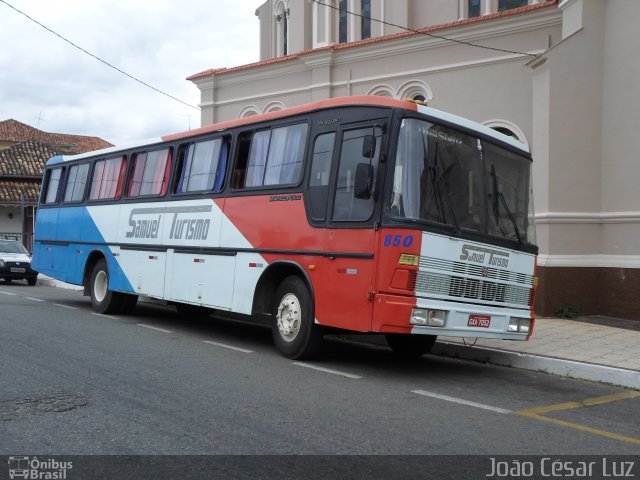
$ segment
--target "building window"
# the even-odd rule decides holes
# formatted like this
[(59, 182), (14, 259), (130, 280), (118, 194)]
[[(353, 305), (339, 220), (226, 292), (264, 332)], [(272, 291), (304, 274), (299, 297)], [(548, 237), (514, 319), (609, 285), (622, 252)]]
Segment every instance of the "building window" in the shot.
[(361, 7), (361, 19), (362, 21), (361, 26), (362, 32), (361, 39), (367, 39), (371, 37), (371, 0), (362, 0)]
[(481, 0), (467, 0), (468, 2), (468, 18), (480, 16), (481, 14)]
[(283, 2), (277, 4), (275, 11), (275, 27), (276, 43), (275, 41), (276, 56), (286, 56), (288, 53), (288, 35), (289, 27), (288, 23), (289, 11)]
[(528, 5), (528, 0), (499, 0), (498, 5), (498, 11), (502, 11), (520, 7)]
[(347, 4), (347, 0), (340, 0), (339, 5), (339, 43), (346, 43), (348, 40), (347, 29), (348, 21)]

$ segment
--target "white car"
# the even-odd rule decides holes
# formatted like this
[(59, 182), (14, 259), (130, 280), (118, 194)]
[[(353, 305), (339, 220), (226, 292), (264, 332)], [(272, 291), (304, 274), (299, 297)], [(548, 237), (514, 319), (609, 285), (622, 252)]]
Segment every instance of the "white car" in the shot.
[(29, 253), (21, 243), (15, 240), (6, 240), (0, 239), (0, 277), (9, 283), (12, 280), (26, 280), (29, 286), (33, 286), (36, 284), (38, 272), (31, 269), (31, 258)]

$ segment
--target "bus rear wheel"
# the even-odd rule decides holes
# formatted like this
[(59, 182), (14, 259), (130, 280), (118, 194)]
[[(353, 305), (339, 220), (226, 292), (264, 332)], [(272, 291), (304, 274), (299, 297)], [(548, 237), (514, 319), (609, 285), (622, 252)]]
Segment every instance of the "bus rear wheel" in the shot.
[(405, 334), (390, 334), (384, 334), (390, 348), (397, 354), (406, 357), (419, 357), (430, 352), (431, 349), (436, 340), (437, 336), (433, 335)]
[(123, 306), (123, 302), (125, 302), (125, 298), (123, 294), (109, 290), (109, 276), (106, 261), (100, 258), (93, 267), (89, 282), (89, 291), (93, 310), (98, 313), (106, 314), (111, 313), (119, 313)]
[(284, 357), (295, 359), (308, 359), (317, 354), (320, 348), (323, 336), (322, 327), (315, 324), (312, 297), (304, 281), (296, 276), (289, 276), (282, 281), (276, 291), (273, 312), (272, 336), (276, 347)]

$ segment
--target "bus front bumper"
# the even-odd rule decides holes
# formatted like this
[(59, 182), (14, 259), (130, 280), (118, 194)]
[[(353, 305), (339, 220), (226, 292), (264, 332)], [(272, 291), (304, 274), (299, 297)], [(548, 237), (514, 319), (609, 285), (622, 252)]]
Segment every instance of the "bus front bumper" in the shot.
[(373, 331), (388, 333), (406, 333), (458, 337), (515, 340), (527, 340), (533, 332), (534, 320), (529, 310), (524, 310), (481, 305), (467, 304), (430, 299), (405, 297), (394, 295), (378, 294), (374, 311)]

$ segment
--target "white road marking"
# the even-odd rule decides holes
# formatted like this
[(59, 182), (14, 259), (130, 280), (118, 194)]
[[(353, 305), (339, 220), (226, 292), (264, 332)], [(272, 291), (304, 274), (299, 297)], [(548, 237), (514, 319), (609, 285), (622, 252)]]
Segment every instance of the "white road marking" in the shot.
[(13, 296), (17, 296), (16, 295), (15, 293), (12, 293), (4, 291), (0, 291), (0, 293), (7, 295)]
[(90, 314), (103, 317), (116, 320), (118, 318), (113, 316), (97, 313), (93, 312)]
[(165, 333), (172, 333), (172, 331), (156, 327), (144, 324), (135, 324), (138, 326), (158, 331)]
[(251, 350), (246, 349), (225, 344), (217, 342), (204, 340), (203, 343), (206, 343), (212, 345), (237, 351), (244, 353), (253, 353), (253, 351)]
[(25, 296), (21, 298), (38, 302), (45, 302), (43, 301), (45, 300), (36, 298)]
[(412, 393), (443, 400), (460, 404), (482, 409), (491, 411), (496, 413), (505, 414), (509, 414), (513, 411), (505, 409), (484, 404), (474, 402), (454, 397), (439, 394), (422, 390), (413, 390)]
[(341, 376), (352, 379), (361, 379), (363, 376), (353, 374), (332, 369), (317, 366), (305, 363), (297, 362), (291, 362), (295, 365), (304, 367), (332, 374)]
[(79, 308), (66, 305), (54, 303), (53, 305), (56, 306), (69, 309), (77, 310)]

